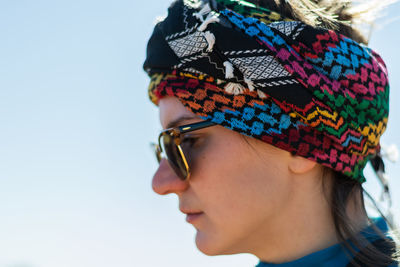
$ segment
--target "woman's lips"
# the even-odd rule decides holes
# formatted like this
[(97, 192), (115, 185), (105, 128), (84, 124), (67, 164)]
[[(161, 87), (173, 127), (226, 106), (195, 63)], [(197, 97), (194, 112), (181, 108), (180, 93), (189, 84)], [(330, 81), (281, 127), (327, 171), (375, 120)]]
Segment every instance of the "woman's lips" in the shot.
[(203, 215), (203, 212), (200, 212), (196, 213), (187, 213), (186, 220), (189, 223), (193, 223), (197, 220)]
[(186, 221), (189, 223), (193, 223), (199, 219), (204, 213), (204, 212), (198, 209), (183, 207), (183, 205), (179, 207), (179, 208), (182, 213), (186, 214)]

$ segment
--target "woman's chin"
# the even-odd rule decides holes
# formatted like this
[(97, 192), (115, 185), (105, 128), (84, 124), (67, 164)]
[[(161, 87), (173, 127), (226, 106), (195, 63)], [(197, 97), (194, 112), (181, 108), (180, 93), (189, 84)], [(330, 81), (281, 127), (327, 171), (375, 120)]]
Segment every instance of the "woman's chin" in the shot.
[(197, 248), (203, 253), (208, 256), (226, 255), (233, 254), (235, 254), (233, 252), (229, 252), (229, 250), (224, 242), (217, 238), (214, 238), (210, 235), (201, 231), (197, 230), (195, 241)]
[(217, 240), (212, 240), (212, 237), (208, 234), (202, 231), (198, 230), (197, 231), (195, 241), (197, 247), (200, 251), (206, 255), (211, 256), (220, 255), (218, 248), (217, 250), (218, 242), (215, 241)]

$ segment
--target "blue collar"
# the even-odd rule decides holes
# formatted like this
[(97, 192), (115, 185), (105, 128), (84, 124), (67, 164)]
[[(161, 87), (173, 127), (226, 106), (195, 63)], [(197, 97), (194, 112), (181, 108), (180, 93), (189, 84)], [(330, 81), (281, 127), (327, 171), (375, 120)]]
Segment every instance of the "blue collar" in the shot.
[[(341, 244), (337, 244), (321, 250), (310, 254), (296, 260), (284, 263), (278, 264), (269, 263), (265, 262), (260, 262), (256, 267), (310, 267), (314, 266), (325, 267), (330, 267), (345, 266), (350, 262), (349, 257), (344, 250)], [(373, 230), (372, 226), (368, 226), (360, 232), (369, 242), (373, 241), (380, 238), (378, 234)], [(385, 221), (381, 216), (377, 218), (372, 218), (375, 226), (386, 235), (388, 231), (388, 227)]]

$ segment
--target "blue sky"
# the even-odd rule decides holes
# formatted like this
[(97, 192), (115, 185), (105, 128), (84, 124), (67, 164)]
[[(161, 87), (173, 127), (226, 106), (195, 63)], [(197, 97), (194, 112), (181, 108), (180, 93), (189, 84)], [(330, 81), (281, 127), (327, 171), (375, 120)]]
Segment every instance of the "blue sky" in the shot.
[[(145, 54), (145, 46), (153, 27), (156, 16), (165, 14), (170, 1), (152, 0), (145, 2), (118, 0), (112, 2), (99, 0), (95, 1), (0, 0), (0, 236), (0, 267), (60, 267), (159, 266), (252, 266), (258, 261), (251, 255), (208, 257), (198, 252), (194, 244), (194, 230), (185, 221), (174, 196), (161, 197), (152, 192), (150, 184), (152, 175), (157, 166), (148, 144), (156, 138), (159, 130), (158, 111), (148, 100), (146, 91), (148, 80), (141, 67)], [(399, 19), (374, 31), (370, 45), (381, 54), (388, 66), (391, 83), (391, 94), (389, 126), (383, 138), (383, 143), (399, 145), (400, 84)], [(387, 167), (392, 179), (395, 208), (400, 209), (400, 164), (387, 163)], [(387, 18), (394, 19), (400, 12), (400, 5), (396, 4), (389, 9)], [(365, 187), (376, 194), (377, 182), (371, 178)]]

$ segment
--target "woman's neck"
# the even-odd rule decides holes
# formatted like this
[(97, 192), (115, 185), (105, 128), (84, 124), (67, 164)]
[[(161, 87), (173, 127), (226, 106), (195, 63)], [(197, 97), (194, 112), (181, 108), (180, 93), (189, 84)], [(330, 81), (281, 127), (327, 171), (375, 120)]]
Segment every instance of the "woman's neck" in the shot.
[[(266, 229), (260, 229), (264, 233), (258, 232), (258, 240), (252, 240), (253, 244), (258, 244), (249, 252), (255, 255), (262, 261), (273, 263), (281, 263), (291, 261), (331, 246), (340, 242), (337, 236), (336, 230), (331, 211), (330, 199), (325, 196), (324, 192), (329, 192), (330, 184), (326, 184), (328, 191), (320, 190), (322, 191), (315, 190), (315, 184), (308, 188), (298, 188), (299, 194), (293, 198), (293, 203), (271, 222), (266, 222)], [(359, 232), (369, 223), (361, 199), (361, 193), (354, 193), (350, 195), (346, 210), (349, 221), (351, 223), (353, 231)]]

